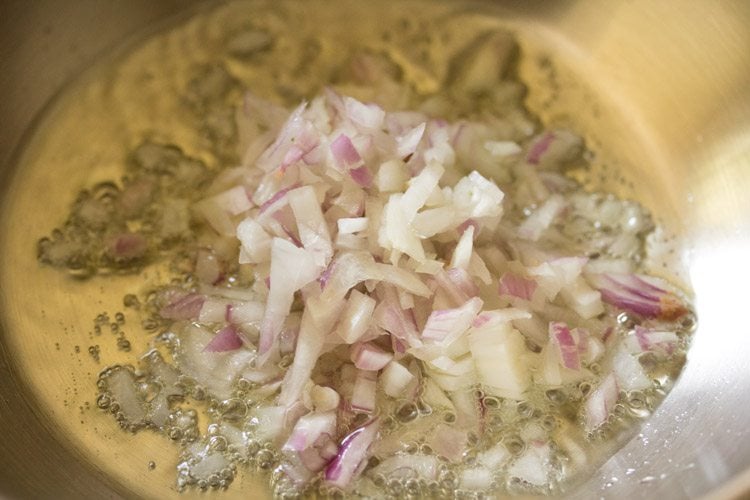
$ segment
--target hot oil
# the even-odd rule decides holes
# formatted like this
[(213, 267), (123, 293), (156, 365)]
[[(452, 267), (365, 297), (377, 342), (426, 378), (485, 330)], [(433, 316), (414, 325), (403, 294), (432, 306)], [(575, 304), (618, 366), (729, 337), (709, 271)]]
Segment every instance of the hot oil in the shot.
[[(497, 29), (503, 22), (474, 13), (450, 18), (456, 7), (432, 3), (429, 16), (419, 3), (401, 5), (398, 12), (376, 5), (348, 2), (344, 7), (323, 2), (229, 4), (149, 39), (91, 71), (55, 103), (27, 146), (4, 211), (1, 280), (10, 341), (20, 371), (62, 436), (114, 478), (140, 495), (164, 497), (174, 493), (174, 469), (178, 468), (178, 489), (193, 484), (201, 488), (227, 486), (244, 467), (262, 474), (246, 474), (225, 495), (269, 489), (268, 479), (279, 458), (273, 447), (246, 434), (241, 446), (230, 444), (223, 426), (261, 402), (252, 385), (239, 381), (230, 400), (207, 401), (205, 391), (183, 378), (180, 410), (171, 410), (159, 432), (177, 444), (166, 447), (164, 437), (152, 432), (119, 433), (107, 412), (114, 414), (126, 429), (136, 430), (113, 402), (105, 381), (100, 383), (99, 399), (92, 395), (93, 382), (111, 375), (113, 364), (141, 379), (144, 395), (156, 391), (152, 385), (164, 380), (142, 363), (136, 373), (137, 355), (153, 349), (153, 337), (166, 327), (154, 318), (148, 295), (166, 283), (189, 286), (181, 264), (186, 256), (175, 250), (199, 237), (190, 225), (178, 234), (164, 234), (161, 226), (170, 205), (191, 204), (199, 193), (191, 185), (204, 183), (240, 159), (233, 114), (245, 88), (288, 107), (317, 94), (326, 83), (335, 82), (346, 92), (365, 99), (374, 97), (372, 88), (347, 83), (357, 53), (386, 54), (393, 65), (391, 69), (411, 90), (397, 94), (391, 106), (405, 108), (422, 99), (420, 92), (434, 92), (452, 71), (445, 60), (472, 41), (478, 31)], [(638, 394), (625, 394), (614, 416), (596, 436), (584, 436), (577, 426), (579, 415), (570, 403), (585, 396), (586, 386), (536, 391), (523, 403), (483, 397), (487, 425), (482, 435), (473, 435), (469, 460), (496, 443), (503, 443), (513, 458), (521, 455), (529, 445), (523, 430), (533, 426), (541, 436), (558, 436), (549, 464), (549, 477), (567, 476), (598, 463), (635, 431), (621, 432), (632, 421), (649, 415), (679, 371), (682, 355), (673, 364), (653, 369), (654, 387)], [(380, 487), (393, 496), (471, 496), (457, 484), (462, 467), (442, 461), (434, 482), (385, 476), (372, 479), (376, 492)], [(388, 433), (440, 421), (451, 423), (457, 416), (422, 402), (412, 408), (396, 402), (380, 414)], [(146, 229), (148, 251), (126, 263), (107, 256), (105, 243), (116, 231)], [(118, 197), (145, 177), (152, 188), (148, 206), (135, 216), (124, 216)], [(193, 482), (189, 471), (198, 456), (221, 456), (227, 463), (219, 472)], [(558, 487), (540, 489), (512, 480), (504, 464), (496, 473), (494, 483), (500, 491), (555, 493)], [(431, 453), (419, 435), (405, 447), (405, 453)], [(562, 443), (571, 441), (580, 447), (588, 465), (582, 465)], [(68, 268), (69, 276), (36, 263), (36, 251), (45, 262)], [(523, 88), (510, 84), (502, 91), (509, 96), (523, 95)], [(168, 335), (156, 346), (169, 361)], [(60, 246), (49, 247), (57, 240), (73, 241), (73, 251)], [(59, 234), (54, 231), (74, 206), (73, 213)], [(686, 349), (690, 325), (686, 325), (680, 349)], [(277, 484), (276, 494), (286, 493), (283, 481)], [(45, 243), (36, 241), (44, 234), (51, 235)], [(178, 460), (178, 445), (186, 447)], [(327, 26), (325, 37), (316, 27)]]

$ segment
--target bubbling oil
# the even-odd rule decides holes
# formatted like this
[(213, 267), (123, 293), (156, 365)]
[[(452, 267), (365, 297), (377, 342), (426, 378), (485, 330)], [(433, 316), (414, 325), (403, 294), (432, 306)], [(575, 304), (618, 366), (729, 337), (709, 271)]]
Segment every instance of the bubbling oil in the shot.
[[(232, 3), (198, 15), (195, 20), (153, 37), (90, 84), (79, 110), (93, 126), (106, 123), (105, 110), (112, 114), (113, 123), (102, 127), (96, 142), (114, 144), (113, 169), (93, 165), (92, 175), (74, 177), (85, 186), (74, 199), (67, 219), (37, 242), (38, 261), (66, 270), (76, 280), (108, 275), (108, 293), (117, 293), (119, 277), (150, 271), (157, 277), (137, 293), (121, 292), (123, 310), (94, 317), (94, 335), (114, 334), (118, 351), (133, 351), (125, 332), (150, 334), (150, 349), (138, 359), (110, 365), (98, 375), (96, 404), (128, 432), (148, 430), (164, 435), (178, 449), (177, 487), (206, 490), (227, 488), (242, 470), (268, 477), (270, 491), (279, 498), (317, 495), (339, 497), (352, 493), (329, 487), (318, 477), (302, 488), (284, 473), (285, 458), (276, 441), (265, 438), (260, 414), (274, 394), (244, 377), (232, 382), (228, 397), (218, 397), (195, 380), (180, 362), (184, 325), (173, 325), (158, 314), (167, 291), (192, 289), (196, 284), (193, 268), (194, 252), (204, 244), (204, 229), (188, 210), (206, 192), (215, 178), (239, 162), (243, 144), (234, 119), (245, 89), (289, 107), (332, 84), (355, 97), (380, 100), (389, 108), (422, 108), (449, 119), (489, 119), (496, 113), (515, 122), (517, 131), (535, 127), (536, 120), (523, 107), (524, 88), (511, 70), (488, 92), (467, 94), (461, 90), (460, 58), (499, 26), (487, 18), (430, 3), (430, 13), (412, 3), (403, 14), (354, 2), (358, 9), (371, 9), (354, 29), (335, 22), (330, 33), (320, 33), (309, 20), (312, 7), (290, 2), (257, 2), (251, 5)], [(381, 436), (353, 491), (359, 495), (416, 498), (482, 498), (495, 493), (556, 494), (612, 452), (662, 400), (681, 369), (695, 321), (692, 316), (670, 326), (680, 341), (667, 360), (646, 354), (639, 361), (653, 383), (648, 389), (621, 393), (608, 420), (591, 433), (583, 430), (582, 402), (599, 382), (602, 368), (595, 363), (585, 366), (595, 375), (581, 383), (550, 387), (534, 385), (521, 402), (485, 394), (480, 386), (464, 389), (459, 397), (477, 408), (477, 421), (467, 423), (467, 413), (430, 400), (424, 379), (412, 399), (379, 398), (375, 413), (349, 415), (349, 429), (377, 417)], [(554, 229), (576, 241), (574, 253), (586, 246), (591, 235), (604, 229), (606, 235), (588, 257), (629, 258), (638, 263), (647, 258), (643, 239), (654, 226), (649, 217), (636, 203), (623, 205), (633, 229), (627, 240), (616, 240), (624, 229), (610, 220), (590, 220), (586, 215), (619, 203), (611, 196), (588, 197), (582, 190), (574, 224)], [(452, 461), (435, 449), (434, 428), (457, 429), (468, 428), (463, 456)], [(226, 288), (242, 290), (253, 283), (238, 266), (227, 269)], [(631, 335), (635, 324), (624, 312), (612, 326), (617, 337)], [(317, 20), (337, 19), (336, 6), (315, 2)], [(91, 135), (70, 145), (79, 160), (92, 145)], [(506, 217), (521, 220), (534, 206), (510, 206)], [(335, 372), (342, 364), (333, 357), (317, 370)], [(476, 490), (482, 469), (490, 473)], [(287, 356), (278, 363), (285, 369), (293, 359)], [(394, 456), (410, 466), (394, 467)], [(527, 473), (529, 465), (538, 467), (537, 475)]]

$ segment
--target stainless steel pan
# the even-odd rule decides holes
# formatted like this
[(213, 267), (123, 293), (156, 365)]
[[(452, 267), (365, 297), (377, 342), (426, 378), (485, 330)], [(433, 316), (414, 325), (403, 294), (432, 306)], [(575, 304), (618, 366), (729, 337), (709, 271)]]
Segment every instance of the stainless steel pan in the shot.
[[(750, 3), (740, 1), (694, 2), (633, 0), (614, 2), (559, 1), (497, 1), (494, 5), (522, 35), (529, 53), (541, 48), (550, 51), (564, 89), (553, 106), (544, 106), (547, 75), (532, 63), (521, 68), (530, 85), (529, 105), (547, 119), (567, 117), (633, 185), (631, 192), (677, 232), (695, 295), (700, 323), (685, 371), (671, 394), (642, 430), (586, 482), (570, 494), (575, 497), (726, 498), (750, 493), (750, 332), (746, 289), (750, 280), (750, 14)], [(11, 497), (96, 498), (175, 495), (166, 465), (152, 472), (132, 465), (144, 461), (143, 452), (112, 426), (112, 450), (104, 457), (79, 451), (89, 431), (62, 434), (57, 408), (39, 395), (40, 387), (27, 381), (16, 362), (18, 345), (21, 349), (39, 339), (20, 339), (7, 325), (30, 320), (2, 288), (0, 346), (0, 492)], [(128, 0), (62, 2), (41, 0), (35, 2), (5, 1), (0, 8), (0, 160), (3, 196), (7, 198), (14, 188), (7, 182), (24, 135), (44, 106), (66, 82), (123, 39), (147, 25), (183, 11), (192, 2)], [(213, 497), (246, 496), (255, 491), (250, 482)], [(114, 463), (139, 472), (116, 477), (108, 473)], [(14, 224), (18, 231), (27, 230), (21, 219)], [(21, 265), (5, 258), (1, 265)]]

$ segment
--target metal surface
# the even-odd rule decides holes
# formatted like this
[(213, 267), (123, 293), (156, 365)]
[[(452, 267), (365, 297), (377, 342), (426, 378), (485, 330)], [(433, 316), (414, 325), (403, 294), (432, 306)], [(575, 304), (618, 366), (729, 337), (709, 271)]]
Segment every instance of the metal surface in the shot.
[[(750, 196), (750, 19), (750, 5), (746, 2), (630, 2), (496, 2), (512, 27), (519, 31), (526, 54), (551, 52), (558, 88), (553, 105), (547, 105), (550, 75), (529, 56), (519, 70), (531, 86), (528, 104), (548, 120), (572, 123), (589, 141), (607, 164), (616, 164), (634, 187), (632, 192), (668, 226), (678, 230), (690, 281), (695, 291), (700, 325), (681, 380), (641, 433), (571, 495), (582, 498), (619, 497), (670, 498), (739, 496), (745, 489), (750, 468), (750, 373), (746, 362), (750, 357), (743, 285), (750, 281)], [(0, 356), (0, 490), (8, 496), (53, 498), (172, 496), (169, 463), (159, 461), (155, 472), (145, 469), (151, 453), (157, 456), (164, 441), (148, 434), (132, 437), (118, 431), (106, 415), (94, 421), (108, 430), (89, 429), (72, 432), (79, 409), (62, 405), (71, 388), (53, 377), (67, 362), (75, 372), (77, 357), (57, 354), (52, 346), (58, 339), (66, 350), (74, 344), (87, 345), (86, 332), (77, 333), (71, 324), (60, 325), (29, 308), (34, 292), (14, 298), (1, 288), (3, 328)], [(71, 2), (4, 2), (0, 8), (0, 107), (0, 160), (4, 180), (13, 167), (11, 152), (40, 109), (61, 85), (128, 34), (183, 7), (185, 2), (97, 1)], [(32, 269), (35, 264), (32, 247), (2, 256), (2, 265)], [(249, 483), (234, 485), (229, 492), (212, 494), (223, 499), (255, 492)], [(50, 272), (48, 285), (60, 289), (59, 302), (66, 304), (66, 281)], [(21, 340), (9, 326), (22, 322), (40, 334)], [(112, 433), (95, 445), (83, 442), (97, 432)], [(10, 222), (11, 229), (26, 231), (24, 220)], [(4, 199), (11, 199), (13, 185), (2, 185)], [(50, 372), (48, 378), (27, 376), (26, 367), (35, 374)], [(76, 323), (89, 328), (89, 317)], [(63, 328), (67, 337), (55, 338)]]

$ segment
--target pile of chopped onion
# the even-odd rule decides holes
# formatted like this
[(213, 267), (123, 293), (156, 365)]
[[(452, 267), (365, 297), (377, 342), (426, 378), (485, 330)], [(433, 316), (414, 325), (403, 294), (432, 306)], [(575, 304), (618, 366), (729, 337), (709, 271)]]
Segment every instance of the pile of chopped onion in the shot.
[[(160, 315), (174, 322), (180, 341), (175, 356), (181, 370), (219, 399), (229, 398), (234, 383), (243, 378), (263, 390), (265, 400), (252, 412), (264, 439), (278, 444), (284, 457), (282, 471), (302, 487), (315, 479), (341, 489), (351, 488), (377, 448), (381, 471), (398, 471), (403, 466), (397, 436), (388, 441), (380, 430), (383, 414), (393, 401), (421, 401), (450, 410), (458, 419), (424, 435), (434, 454), (457, 464), (466, 454), (469, 433), (483, 434), (485, 403), (470, 394), (480, 388), (482, 397), (523, 402), (534, 388), (555, 389), (586, 381), (594, 385), (582, 405), (580, 425), (589, 433), (604, 425), (623, 391), (644, 390), (652, 383), (637, 357), (647, 352), (668, 357), (679, 340), (668, 324), (688, 312), (683, 300), (666, 282), (634, 274), (633, 249), (645, 216), (628, 203), (584, 194), (556, 170), (580, 150), (581, 140), (565, 130), (545, 132), (517, 144), (489, 126), (465, 121), (450, 123), (416, 112), (392, 112), (327, 89), (325, 95), (299, 105), (281, 122), (282, 110), (249, 95), (241, 120), (276, 125), (239, 127), (254, 132), (241, 141), (248, 145), (242, 166), (224, 173), (194, 210), (212, 229), (208, 245), (196, 255), (195, 275), (202, 285), (189, 293), (171, 291)], [(534, 434), (527, 452), (512, 462), (509, 472), (532, 485), (545, 485), (550, 442)], [(460, 475), (461, 488), (484, 490), (490, 486), (495, 469), (510, 458), (503, 446), (482, 451), (476, 464)], [(627, 239), (587, 237), (597, 226), (620, 227), (623, 217), (638, 219)], [(250, 289), (221, 286), (231, 259), (255, 279)], [(431, 455), (413, 455), (408, 466), (427, 479), (436, 474), (437, 463)], [(639, 321), (630, 336), (612, 334), (622, 311)], [(498, 179), (512, 179), (502, 186), (474, 169), (474, 164), (495, 167)], [(335, 374), (326, 363), (334, 358)]]

